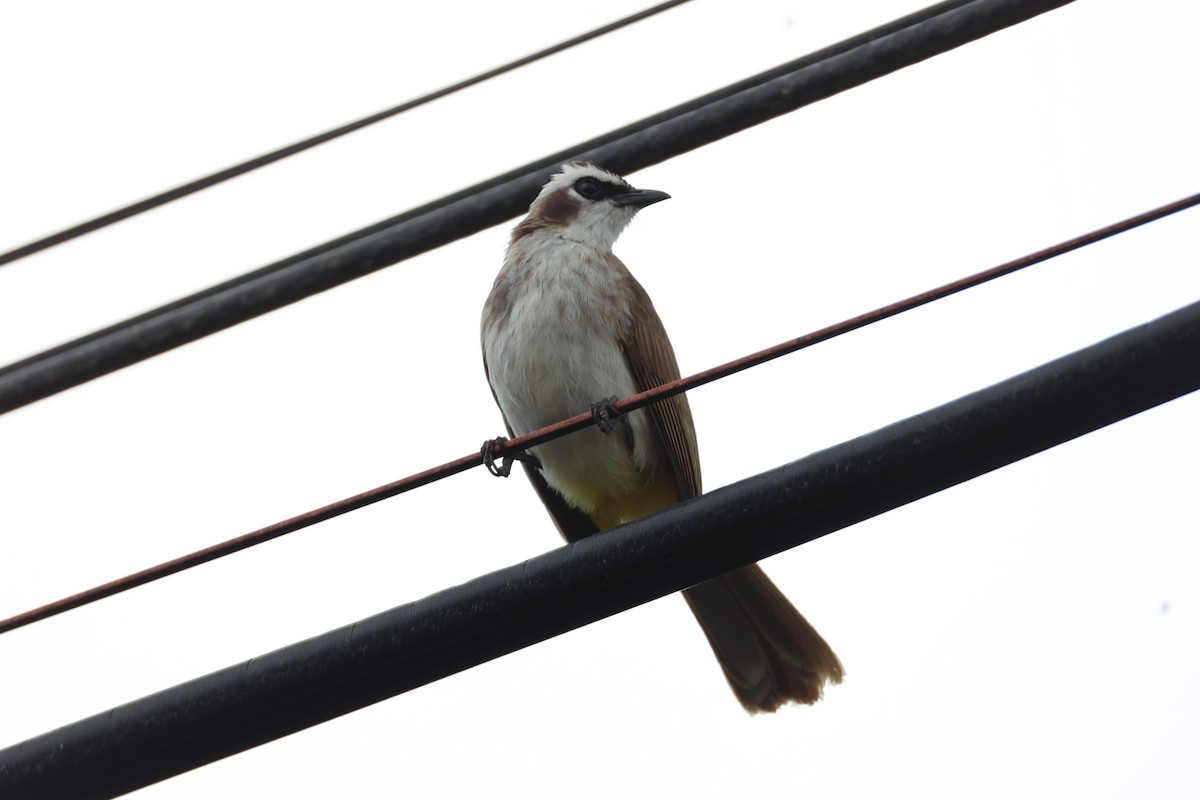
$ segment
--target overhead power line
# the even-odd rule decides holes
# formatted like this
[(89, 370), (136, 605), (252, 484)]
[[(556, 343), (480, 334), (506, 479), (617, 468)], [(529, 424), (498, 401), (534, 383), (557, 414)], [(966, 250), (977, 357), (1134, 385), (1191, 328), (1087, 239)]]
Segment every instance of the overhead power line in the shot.
[(589, 158), (623, 173), (636, 171), (966, 43), (1068, 3), (1073, 0), (950, 0), (754, 77), (289, 258), (0, 369), (0, 414), (237, 324), (508, 220), (524, 211), (557, 164), (573, 158)]
[(690, 0), (669, 0), (600, 27), (427, 94), (240, 163), (47, 236), (0, 255), (1, 266), (79, 237), (260, 168), (387, 119), (577, 46), (685, 3)]
[[(628, 412), (691, 389), (945, 297), (1200, 204), (1199, 193), (989, 269), (736, 360), (618, 401), (615, 405), (619, 411)], [(123, 577), (0, 621), (1, 634), (263, 543), (480, 465), (481, 454), (473, 453), (444, 464)], [(590, 415), (585, 413), (512, 439), (495, 448), (492, 456), (499, 458), (519, 452), (594, 424)]]
[(113, 797), (320, 723), (778, 553), (983, 474), (1200, 388), (1200, 302), (970, 395), (837, 446), (462, 585), (118, 707), (0, 751), (0, 795), (9, 800), (52, 797)]

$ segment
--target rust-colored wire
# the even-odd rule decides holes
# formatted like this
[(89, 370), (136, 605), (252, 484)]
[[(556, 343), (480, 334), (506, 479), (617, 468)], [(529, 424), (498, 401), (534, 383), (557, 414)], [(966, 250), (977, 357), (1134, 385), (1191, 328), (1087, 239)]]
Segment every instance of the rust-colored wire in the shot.
[[(992, 268), (696, 374), (615, 402), (618, 411), (628, 412), (857, 329), (1118, 234), (1147, 223), (1200, 204), (1198, 193)], [(475, 453), (158, 565), (0, 621), (1, 634), (250, 547), (483, 464), (482, 452)], [(581, 414), (493, 446), (492, 458), (503, 458), (594, 424), (592, 413)]]

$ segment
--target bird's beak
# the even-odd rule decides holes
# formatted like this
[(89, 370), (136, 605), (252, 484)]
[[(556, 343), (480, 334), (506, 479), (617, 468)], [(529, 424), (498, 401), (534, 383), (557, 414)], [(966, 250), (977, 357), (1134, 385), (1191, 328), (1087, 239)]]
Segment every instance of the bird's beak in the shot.
[(617, 206), (632, 206), (639, 209), (670, 198), (670, 195), (664, 192), (655, 190), (635, 190), (615, 195), (611, 198)]

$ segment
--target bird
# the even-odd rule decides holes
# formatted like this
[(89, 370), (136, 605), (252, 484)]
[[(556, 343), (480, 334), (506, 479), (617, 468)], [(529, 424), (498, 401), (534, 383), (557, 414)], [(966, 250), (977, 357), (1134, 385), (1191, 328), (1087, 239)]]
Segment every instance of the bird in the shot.
[[(648, 294), (612, 250), (619, 236), (641, 209), (670, 198), (666, 192), (634, 188), (626, 179), (590, 161), (563, 163), (535, 197), (525, 218), (513, 229), (500, 270), (482, 309), (481, 336), (485, 374), (510, 436), (518, 436), (592, 409), (598, 425), (534, 447), (521, 459), (524, 470), (565, 540), (576, 541), (701, 494), (701, 469), (694, 423), (686, 396), (681, 394), (626, 414), (617, 414), (611, 403), (681, 377), (673, 347)], [(700, 625), (734, 694), (749, 713), (770, 712), (789, 702), (812, 704), (821, 698), (826, 683), (841, 683), (845, 671), (831, 648), (756, 563), (686, 589), (682, 593)]]

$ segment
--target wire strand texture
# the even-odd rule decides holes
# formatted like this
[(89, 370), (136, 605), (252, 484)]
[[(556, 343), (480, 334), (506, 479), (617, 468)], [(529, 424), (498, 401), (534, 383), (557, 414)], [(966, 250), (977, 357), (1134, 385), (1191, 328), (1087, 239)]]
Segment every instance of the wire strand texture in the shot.
[[(1200, 192), (991, 268), (704, 371), (615, 402), (616, 410), (626, 413), (783, 356), (949, 296), (1200, 204)], [(482, 452), (474, 453), (146, 569), (0, 621), (0, 635), (16, 629), (268, 541), (476, 467), (485, 462)], [(493, 446), (491, 455), (494, 460), (512, 455), (595, 424), (592, 413), (586, 412)]]

